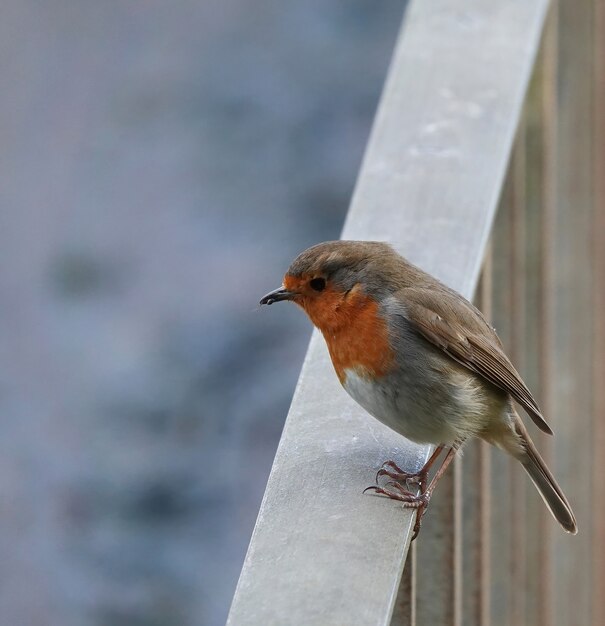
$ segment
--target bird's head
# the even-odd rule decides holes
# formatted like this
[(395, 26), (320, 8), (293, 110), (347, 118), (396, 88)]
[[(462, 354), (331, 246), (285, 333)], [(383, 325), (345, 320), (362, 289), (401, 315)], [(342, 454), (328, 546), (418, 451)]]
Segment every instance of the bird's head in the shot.
[(372, 302), (376, 303), (383, 296), (393, 291), (401, 272), (402, 259), (387, 243), (354, 241), (334, 241), (318, 244), (304, 251), (293, 261), (284, 277), (282, 286), (264, 296), (260, 301), (260, 305), (289, 300), (303, 308), (313, 323), (322, 331), (333, 331), (345, 324), (363, 307)]

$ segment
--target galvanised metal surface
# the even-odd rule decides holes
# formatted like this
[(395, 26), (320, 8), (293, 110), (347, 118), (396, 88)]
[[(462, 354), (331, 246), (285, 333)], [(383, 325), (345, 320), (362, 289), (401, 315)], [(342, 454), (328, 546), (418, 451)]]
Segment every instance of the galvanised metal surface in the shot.
[[(407, 12), (342, 237), (391, 241), (400, 252), (470, 298), (474, 292), (544, 20), (547, 0), (426, 0), (414, 2)], [(386, 625), (391, 621), (408, 548), (414, 513), (389, 500), (361, 494), (382, 462), (390, 457), (409, 470), (419, 468), (430, 451), (405, 440), (365, 414), (339, 387), (321, 337), (313, 336), (272, 470), (228, 620), (229, 626), (302, 624), (323, 626)], [(454, 471), (444, 480), (429, 511), (417, 547), (418, 568), (401, 590), (423, 589), (413, 610), (399, 610), (400, 617), (424, 624), (462, 623), (461, 569), (458, 564), (452, 581), (452, 562), (460, 562), (461, 512), (454, 503), (460, 488), (460, 471)]]

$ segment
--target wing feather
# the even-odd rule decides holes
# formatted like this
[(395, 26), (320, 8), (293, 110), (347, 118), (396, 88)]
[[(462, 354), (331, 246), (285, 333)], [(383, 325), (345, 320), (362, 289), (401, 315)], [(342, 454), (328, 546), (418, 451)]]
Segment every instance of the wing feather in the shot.
[(413, 329), (460, 364), (479, 375), (497, 387), (507, 392), (524, 408), (541, 431), (552, 434), (552, 430), (543, 416), (536, 401), (518, 373), (503, 351), (495, 331), (476, 308), (449, 289), (436, 290), (425, 288), (405, 288), (396, 294), (397, 301), (404, 303), (405, 310), (404, 315), (411, 324)]

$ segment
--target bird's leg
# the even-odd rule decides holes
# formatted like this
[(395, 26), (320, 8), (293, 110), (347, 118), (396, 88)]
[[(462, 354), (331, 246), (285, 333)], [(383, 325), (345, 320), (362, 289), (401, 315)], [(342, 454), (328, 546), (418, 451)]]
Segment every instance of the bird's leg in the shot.
[(420, 531), (423, 516), (426, 512), (433, 492), (437, 483), (445, 473), (449, 465), (455, 457), (464, 440), (457, 440), (448, 451), (441, 465), (435, 474), (425, 492), (421, 494), (423, 498), (423, 503), (418, 508), (412, 540), (416, 539)]
[[(404, 489), (399, 482), (393, 480), (388, 482), (384, 488), (376, 485), (367, 488), (363, 491), (373, 491), (404, 503), (404, 508), (417, 508), (416, 522), (414, 528), (413, 540), (418, 536), (421, 526), (422, 518), (427, 509), (433, 492), (437, 483), (444, 474), (447, 468), (454, 458), (463, 441), (461, 440), (455, 442), (448, 451), (441, 465), (432, 479), (427, 488), (426, 485), (426, 475), (430, 466), (424, 476), (420, 483), (421, 491), (417, 494), (412, 493)], [(423, 472), (429, 463), (432, 465), (443, 448), (443, 445), (436, 449), (420, 472)], [(393, 490), (385, 489), (392, 486)], [(386, 463), (392, 467), (389, 462)], [(405, 472), (399, 472), (405, 475)], [(398, 472), (400, 468), (396, 468)]]
[(376, 475), (376, 483), (381, 476), (387, 476), (393, 480), (399, 482), (406, 484), (416, 484), (420, 487), (421, 493), (425, 491), (427, 486), (428, 474), (432, 466), (442, 451), (444, 446), (439, 444), (435, 449), (430, 457), (423, 467), (418, 472), (410, 473), (403, 470), (392, 460), (386, 461), (378, 471)]
[(437, 483), (444, 474), (447, 468), (464, 442), (464, 439), (459, 439), (452, 444), (439, 468), (432, 479), (425, 493), (430, 497), (435, 488)]

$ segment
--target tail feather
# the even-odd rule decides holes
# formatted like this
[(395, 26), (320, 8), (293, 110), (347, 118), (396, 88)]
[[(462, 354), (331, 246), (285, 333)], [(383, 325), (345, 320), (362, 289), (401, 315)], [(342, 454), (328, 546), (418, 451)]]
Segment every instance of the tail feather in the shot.
[(577, 534), (577, 523), (573, 512), (567, 499), (533, 443), (519, 418), (515, 425), (517, 433), (521, 439), (523, 446), (523, 451), (515, 455), (522, 464), (554, 517), (566, 531), (572, 534)]

